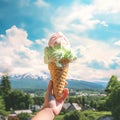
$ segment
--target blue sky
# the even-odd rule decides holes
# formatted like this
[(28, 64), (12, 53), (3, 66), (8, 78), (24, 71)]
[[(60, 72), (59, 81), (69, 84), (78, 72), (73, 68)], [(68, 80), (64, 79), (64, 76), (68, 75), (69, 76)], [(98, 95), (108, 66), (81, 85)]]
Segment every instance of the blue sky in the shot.
[(72, 78), (81, 80), (92, 81), (108, 81), (111, 75), (117, 75), (120, 79), (120, 4), (120, 0), (70, 0), (22, 0), (0, 0), (0, 62), (0, 74), (7, 72), (10, 74), (20, 74), (29, 72), (35, 74), (42, 74), (45, 72), (49, 73), (47, 66), (44, 62), (43, 58), (44, 54), (44, 47), (47, 46), (48, 41), (51, 35), (52, 34), (60, 30), (69, 40), (71, 44), (72, 49), (74, 50), (78, 57), (77, 61), (71, 63), (69, 71), (68, 78)]

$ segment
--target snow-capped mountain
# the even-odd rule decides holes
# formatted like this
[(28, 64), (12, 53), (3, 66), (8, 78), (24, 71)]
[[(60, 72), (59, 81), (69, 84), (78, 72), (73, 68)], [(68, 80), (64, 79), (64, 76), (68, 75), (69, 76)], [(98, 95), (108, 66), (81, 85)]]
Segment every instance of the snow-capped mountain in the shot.
[[(45, 72), (42, 72), (42, 74), (33, 74), (29, 73), (21, 74), (21, 75), (19, 74), (9, 75), (9, 79), (11, 83), (12, 88), (18, 88), (16, 89), (23, 88), (28, 88), (37, 89), (35, 88), (40, 89), (46, 89), (48, 84), (48, 82), (50, 79), (50, 74)], [(81, 80), (69, 79), (67, 79), (68, 84), (68, 88), (84, 89), (104, 89), (106, 85), (105, 83), (103, 84), (102, 82), (101, 85), (99, 81), (99, 83), (95, 82), (94, 83), (92, 82), (85, 81)]]
[(44, 72), (43, 73), (39, 75), (37, 74), (33, 74), (29, 73), (19, 74), (9, 75), (9, 78), (13, 80), (27, 79), (32, 79), (37, 80), (38, 79), (45, 80), (51, 77), (50, 76), (48, 73)]

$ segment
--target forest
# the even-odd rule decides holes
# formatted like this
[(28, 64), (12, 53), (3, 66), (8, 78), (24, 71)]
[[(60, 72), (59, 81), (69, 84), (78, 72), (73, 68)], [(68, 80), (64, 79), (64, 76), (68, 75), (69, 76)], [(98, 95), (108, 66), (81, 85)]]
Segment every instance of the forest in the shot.
[[(97, 120), (98, 116), (102, 115), (108, 115), (112, 116), (115, 120), (120, 120), (120, 106), (119, 102), (120, 98), (120, 82), (117, 77), (118, 76), (112, 75), (104, 91), (102, 91), (102, 92), (106, 94), (106, 96), (98, 96), (100, 95), (94, 96), (87, 96), (89, 95), (83, 96), (79, 96), (72, 94), (70, 94), (66, 101), (66, 103), (77, 103), (83, 109), (80, 111), (74, 111), (68, 112), (64, 109), (63, 108), (59, 116), (56, 117), (56, 120), (62, 120), (60, 119), (67, 120), (71, 120), (72, 118), (75, 120)], [(30, 107), (32, 107), (32, 105), (37, 105), (42, 106), (44, 101), (45, 90), (43, 91), (42, 89), (38, 90), (37, 91), (36, 95), (32, 96), (28, 93), (33, 92), (35, 91), (33, 90), (21, 90), (13, 89), (12, 90), (10, 81), (8, 75), (3, 75), (2, 78), (2, 80), (0, 84), (0, 115), (6, 116), (13, 112), (15, 110), (32, 109), (33, 113), (32, 115), (25, 114), (25, 115), (18, 116), (19, 118), (19, 120), (24, 120), (25, 116), (30, 117), (35, 114), (36, 114), (36, 111)], [(97, 91), (97, 93), (101, 92), (101, 91)], [(90, 109), (93, 108), (95, 109)]]

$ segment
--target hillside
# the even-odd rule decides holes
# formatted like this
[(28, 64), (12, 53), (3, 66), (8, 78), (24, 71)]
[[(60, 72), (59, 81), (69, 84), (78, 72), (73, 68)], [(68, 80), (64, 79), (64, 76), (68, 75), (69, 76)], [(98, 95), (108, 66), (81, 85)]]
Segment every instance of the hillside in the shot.
[(68, 82), (68, 88), (72, 88), (81, 89), (104, 89), (106, 86), (106, 84), (101, 82), (102, 83), (94, 82), (90, 82), (81, 80), (77, 80), (71, 79), (73, 80), (67, 80)]
[[(9, 76), (9, 77), (11, 84), (12, 88), (19, 89), (23, 88), (40, 89), (46, 89), (48, 84), (49, 79), (51, 78), (47, 77), (44, 77), (46, 78), (37, 75), (25, 74), (23, 75), (17, 75)], [(68, 88), (81, 89), (104, 89), (106, 85), (105, 83), (89, 82), (81, 80), (69, 79), (66, 81), (68, 82), (68, 86), (67, 86)]]

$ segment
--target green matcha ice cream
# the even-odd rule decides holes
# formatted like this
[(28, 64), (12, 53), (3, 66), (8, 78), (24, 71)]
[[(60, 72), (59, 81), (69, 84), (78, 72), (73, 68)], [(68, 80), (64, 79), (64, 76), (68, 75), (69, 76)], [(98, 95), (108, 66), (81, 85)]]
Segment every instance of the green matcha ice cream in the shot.
[(58, 62), (62, 59), (68, 59), (69, 61), (70, 62), (71, 62), (77, 59), (77, 56), (73, 52), (70, 47), (69, 41), (67, 39), (62, 33), (58, 32), (59, 33), (55, 33), (50, 39), (48, 44), (49, 46), (44, 49), (44, 63), (47, 64), (52, 63), (50, 62), (55, 62), (58, 67), (62, 67), (62, 65)]

